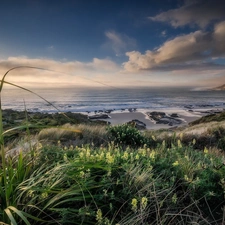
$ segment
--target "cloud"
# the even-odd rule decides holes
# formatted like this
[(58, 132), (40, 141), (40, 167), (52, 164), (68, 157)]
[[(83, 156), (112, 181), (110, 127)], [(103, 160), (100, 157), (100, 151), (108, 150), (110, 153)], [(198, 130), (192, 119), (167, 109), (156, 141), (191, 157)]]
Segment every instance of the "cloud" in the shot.
[(91, 69), (95, 69), (103, 71), (103, 70), (106, 71), (117, 71), (119, 67), (118, 66), (117, 64), (112, 61), (108, 59), (102, 59), (94, 58), (92, 62), (87, 64), (90, 68)]
[(84, 85), (88, 86), (97, 84), (94, 82), (99, 73), (104, 73), (106, 77), (109, 73), (115, 73), (121, 69), (118, 65), (109, 59), (101, 59), (95, 58), (90, 62), (85, 63), (78, 61), (67, 61), (67, 62), (52, 60), (50, 59), (28, 58), (24, 56), (18, 57), (10, 57), (4, 60), (0, 60), (0, 72), (2, 75), (8, 70), (14, 67), (21, 66), (28, 66), (42, 68), (47, 69), (45, 70), (32, 69), (26, 68), (22, 68), (11, 71), (6, 77), (6, 81), (12, 82), (18, 84), (29, 83), (33, 86), (36, 84), (40, 84), (47, 85), (51, 84), (64, 85)]
[(225, 21), (224, 21), (220, 23), (215, 26), (215, 30), (213, 36), (214, 40), (216, 41), (215, 52), (217, 52), (221, 54), (219, 55), (223, 55), (225, 51)]
[(114, 31), (106, 31), (105, 34), (108, 40), (104, 45), (106, 47), (111, 49), (115, 52), (117, 56), (121, 55), (122, 53), (128, 50), (130, 50), (136, 47), (136, 43), (135, 39), (131, 38), (124, 34), (120, 34)]
[(170, 23), (174, 28), (181, 27), (187, 25), (192, 25), (194, 24), (202, 28), (205, 28), (211, 22), (218, 20), (223, 20), (225, 17), (225, 7), (224, 0), (192, 0), (190, 1), (186, 1), (184, 5), (179, 8), (169, 10), (152, 17), (148, 17), (153, 21), (163, 22)]
[(161, 32), (161, 36), (164, 37), (168, 36), (167, 35), (167, 32), (165, 30)]
[(56, 49), (55, 48), (52, 44), (51, 46), (48, 46), (47, 49), (48, 51), (52, 51)]
[(217, 57), (225, 57), (225, 21), (216, 24), (212, 32), (208, 32), (198, 31), (185, 35), (179, 36), (171, 40), (165, 42), (162, 46), (157, 49), (153, 51), (147, 50), (144, 55), (137, 51), (128, 52), (125, 54), (129, 57), (129, 61), (123, 64), (125, 70), (133, 72), (143, 70), (167, 70), (184, 68), (188, 68), (212, 67), (219, 66), (212, 62), (207, 61)]

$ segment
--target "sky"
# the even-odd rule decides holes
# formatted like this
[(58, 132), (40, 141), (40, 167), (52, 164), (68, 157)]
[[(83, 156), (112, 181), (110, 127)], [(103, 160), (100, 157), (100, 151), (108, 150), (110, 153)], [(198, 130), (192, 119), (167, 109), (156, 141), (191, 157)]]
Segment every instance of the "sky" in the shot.
[[(146, 87), (171, 87), (176, 86), (183, 87), (187, 86), (194, 87), (215, 87), (225, 83), (225, 0), (103, 0), (0, 0), (0, 76), (3, 76), (6, 71), (15, 67), (20, 67), (9, 72), (4, 80), (24, 87), (68, 87), (79, 86), (96, 87), (100, 86), (123, 87), (131, 87), (135, 86)], [(22, 68), (25, 66), (42, 68)]]

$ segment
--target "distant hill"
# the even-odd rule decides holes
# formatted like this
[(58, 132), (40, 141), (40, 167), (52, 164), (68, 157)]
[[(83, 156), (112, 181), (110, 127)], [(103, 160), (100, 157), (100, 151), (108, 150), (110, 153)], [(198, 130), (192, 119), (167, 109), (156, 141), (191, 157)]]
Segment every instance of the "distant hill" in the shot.
[(224, 85), (216, 87), (211, 89), (212, 90), (220, 91), (225, 90), (225, 83)]

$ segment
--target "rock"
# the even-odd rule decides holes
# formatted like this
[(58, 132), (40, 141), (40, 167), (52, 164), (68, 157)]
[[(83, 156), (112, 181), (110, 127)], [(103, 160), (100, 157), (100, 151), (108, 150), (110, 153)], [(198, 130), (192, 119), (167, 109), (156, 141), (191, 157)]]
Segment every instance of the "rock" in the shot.
[(178, 118), (179, 117), (177, 113), (173, 113), (169, 115), (172, 117)]
[(152, 112), (148, 112), (147, 115), (152, 119), (156, 121), (158, 121), (162, 118), (165, 117), (166, 114), (163, 112), (158, 112), (154, 111)]
[(147, 114), (150, 118), (156, 122), (156, 124), (166, 124), (170, 126), (178, 125), (182, 123), (182, 120), (178, 119), (178, 114), (174, 113), (169, 116), (168, 116), (163, 112), (157, 112), (153, 111), (155, 112), (148, 112)]
[(114, 110), (105, 110), (104, 113), (110, 113)]
[(90, 116), (87, 118), (92, 119), (105, 119), (112, 118), (107, 114), (98, 114), (96, 115)]
[(131, 124), (136, 128), (140, 130), (146, 129), (146, 124), (143, 122), (139, 120), (135, 119), (133, 120), (132, 120), (128, 122), (127, 123), (127, 124)]
[(184, 108), (191, 109), (193, 108), (193, 105), (188, 105), (184, 106)]

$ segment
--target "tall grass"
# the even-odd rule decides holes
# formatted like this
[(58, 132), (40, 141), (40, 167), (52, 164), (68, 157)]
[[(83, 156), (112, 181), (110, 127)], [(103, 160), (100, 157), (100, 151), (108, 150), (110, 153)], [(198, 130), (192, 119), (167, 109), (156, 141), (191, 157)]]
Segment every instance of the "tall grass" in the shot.
[[(15, 158), (5, 156), (4, 135), (11, 130), (3, 131), (1, 100), (0, 97), (0, 136), (1, 154), (0, 183), (0, 216), (2, 224), (60, 224), (64, 225), (71, 224), (123, 225), (127, 224), (158, 224), (162, 225), (167, 224), (173, 225), (178, 224), (223, 224), (225, 216), (224, 194), (225, 190), (225, 158), (223, 153), (218, 154), (206, 147), (201, 151), (194, 150), (197, 140), (192, 140), (187, 143), (183, 141), (183, 136), (174, 134), (167, 140), (157, 139), (157, 132), (146, 135), (127, 125), (107, 128), (82, 125), (73, 126), (68, 124), (58, 129), (54, 128), (43, 129), (39, 134), (39, 140), (47, 140), (48, 145), (44, 144), (41, 148), (37, 149), (30, 147), (31, 152), (21, 153)], [(6, 72), (1, 81), (0, 90), (1, 95), (6, 75), (18, 66)], [(29, 128), (28, 117), (25, 125), (12, 129), (25, 128), (29, 137)], [(7, 83), (32, 93), (34, 92), (14, 84)], [(214, 131), (215, 135), (221, 135), (222, 129)], [(49, 140), (53, 140), (52, 145), (49, 144)], [(76, 131), (82, 131), (79, 135)], [(67, 141), (72, 139), (72, 143)]]
[[(225, 188), (222, 184), (225, 172), (223, 166), (223, 159), (208, 152), (198, 152), (189, 147), (181, 147), (181, 143), (168, 150), (163, 144), (154, 149), (144, 148), (135, 149), (129, 148), (125, 149), (111, 145), (105, 148), (77, 147), (64, 148), (60, 146), (54, 147), (49, 151), (45, 147), (39, 152), (37, 168), (28, 179), (21, 183), (18, 188), (19, 200), (24, 205), (28, 204), (35, 206), (28, 209), (30, 214), (37, 215), (44, 220), (44, 224), (196, 224), (220, 224), (223, 219), (223, 209), (224, 203), (223, 192)], [(32, 220), (33, 225), (38, 223)]]
[(6, 223), (17, 224), (16, 219), (18, 216), (26, 224), (30, 224), (27, 219), (23, 211), (22, 211), (17, 208), (16, 191), (16, 187), (28, 176), (30, 168), (30, 164), (25, 161), (21, 152), (16, 162), (11, 159), (6, 159), (4, 144), (4, 134), (3, 125), (1, 96), (6, 75), (11, 71), (17, 68), (12, 68), (5, 73), (1, 81), (0, 86), (0, 138), (1, 154), (0, 183), (1, 183), (0, 190), (0, 214), (2, 218), (2, 222)]
[[(22, 221), (26, 224), (30, 224), (26, 217), (36, 218), (24, 212), (22, 206), (18, 204), (17, 199), (17, 193), (16, 189), (18, 185), (26, 179), (29, 175), (34, 163), (33, 159), (34, 155), (30, 159), (30, 157), (23, 156), (22, 152), (20, 153), (18, 159), (14, 160), (10, 158), (6, 158), (4, 143), (4, 135), (9, 132), (16, 129), (27, 129), (27, 134), (29, 137), (29, 124), (27, 123), (22, 126), (15, 127), (11, 129), (4, 131), (3, 125), (2, 110), (2, 93), (4, 84), (8, 84), (17, 88), (24, 90), (37, 96), (58, 110), (54, 105), (39, 95), (30, 90), (15, 84), (5, 81), (7, 75), (13, 70), (21, 68), (26, 68), (46, 70), (46, 69), (28, 66), (19, 66), (10, 69), (5, 73), (0, 81), (0, 140), (1, 156), (0, 179), (0, 214), (3, 223), (17, 224), (17, 220)], [(26, 121), (28, 121), (27, 115), (25, 112)], [(29, 153), (32, 153), (31, 148)], [(66, 115), (63, 116), (67, 117)]]

